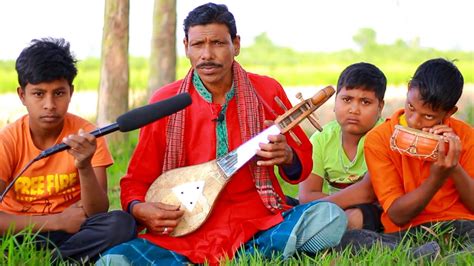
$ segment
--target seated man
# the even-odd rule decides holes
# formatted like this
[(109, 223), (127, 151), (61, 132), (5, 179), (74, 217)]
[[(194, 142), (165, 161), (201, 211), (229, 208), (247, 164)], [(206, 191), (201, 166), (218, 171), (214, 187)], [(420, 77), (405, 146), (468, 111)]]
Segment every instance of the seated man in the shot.
[[(374, 65), (367, 63), (357, 63), (349, 66), (342, 72), (338, 80), (336, 97), (334, 109), (336, 120), (325, 125), (323, 131), (314, 133), (310, 139), (313, 145), (313, 169), (308, 178), (299, 184), (299, 202), (305, 203), (320, 199), (327, 200), (326, 196), (347, 188), (362, 179), (367, 171), (363, 150), (366, 133), (378, 124), (382, 123), (381, 114), (384, 104), (384, 96), (387, 82), (384, 74)], [(379, 205), (373, 202), (358, 204), (363, 198), (352, 198), (353, 202), (349, 201), (341, 205), (341, 201), (333, 201), (344, 209), (348, 217), (348, 229), (367, 229), (375, 231), (382, 231), (383, 229), (380, 221), (381, 209)], [(363, 183), (370, 182), (367, 176)], [(372, 188), (368, 188), (368, 192), (372, 191)]]
[(151, 100), (153, 102), (184, 92), (190, 92), (193, 103), (182, 111), (146, 126), (141, 130), (138, 145), (129, 164), (128, 172), (121, 181), (121, 198), (123, 208), (129, 211), (147, 231), (139, 238), (112, 248), (103, 259), (113, 264), (126, 263), (137, 265), (156, 263), (165, 265), (189, 263), (217, 263), (226, 258), (232, 259), (238, 250), (250, 253), (257, 251), (264, 257), (280, 254), (287, 257), (298, 251), (315, 252), (338, 243), (346, 227), (346, 219), (343, 211), (334, 204), (326, 202), (305, 204), (291, 209), (282, 200), (284, 196), (273, 171), (273, 166), (278, 164), (280, 173), (287, 182), (296, 183), (307, 177), (311, 168), (311, 143), (298, 126), (293, 130), (302, 142), (300, 146), (283, 135), (269, 135), (267, 144), (260, 143), (257, 153), (258, 158), (243, 165), (230, 179), (215, 202), (208, 218), (197, 230), (183, 236), (173, 237), (168, 235), (174, 231), (184, 213), (185, 207), (145, 201), (145, 195), (154, 181), (159, 180), (162, 173), (179, 167), (196, 165), (222, 157), (263, 130), (265, 120), (275, 120), (275, 110), (282, 110), (274, 100), (277, 95), (289, 108), (290, 104), (280, 84), (271, 78), (246, 72), (233, 58), (240, 53), (240, 38), (236, 33), (235, 19), (226, 6), (209, 3), (198, 7), (189, 13), (184, 22), (185, 37), (184, 46), (192, 67), (186, 77), (156, 91)]
[[(40, 243), (47, 245), (49, 241), (56, 247), (52, 256), (84, 262), (97, 258), (100, 253), (111, 246), (132, 239), (136, 233), (134, 219), (128, 214), (122, 211), (107, 212), (109, 206), (107, 191), (106, 167), (110, 166), (113, 162), (104, 139), (97, 139), (86, 131), (94, 130), (95, 126), (86, 120), (67, 112), (74, 88), (73, 81), (77, 73), (76, 61), (70, 52), (68, 43), (61, 39), (43, 39), (32, 41), (31, 45), (22, 51), (16, 62), (19, 84), (17, 91), (20, 99), (29, 112), (13, 123), (0, 130), (0, 192), (2, 199), (0, 206), (0, 230), (3, 235), (9, 228), (17, 232), (28, 227), (41, 231), (37, 238)], [(61, 152), (35, 162), (22, 173), (23, 167), (37, 157), (44, 149), (63, 142), (72, 147), (66, 152)], [(4, 189), (20, 175), (9, 192)]]

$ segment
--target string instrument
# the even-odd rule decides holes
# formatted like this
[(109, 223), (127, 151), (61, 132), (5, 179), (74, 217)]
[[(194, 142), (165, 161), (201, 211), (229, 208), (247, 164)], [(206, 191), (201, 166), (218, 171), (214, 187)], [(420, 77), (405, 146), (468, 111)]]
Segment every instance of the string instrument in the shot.
[(219, 158), (208, 162), (196, 165), (173, 169), (162, 174), (154, 181), (148, 190), (145, 199), (146, 202), (160, 202), (172, 205), (181, 206), (185, 212), (176, 228), (169, 234), (172, 236), (182, 236), (190, 233), (199, 228), (206, 220), (209, 215), (216, 200), (220, 193), (232, 176), (254, 156), (259, 148), (259, 143), (268, 143), (268, 135), (274, 135), (283, 134), (289, 131), (312, 113), (331, 97), (334, 93), (334, 89), (331, 85), (322, 89), (311, 98), (303, 101), (276, 118), (273, 125), (241, 145), (238, 148)]

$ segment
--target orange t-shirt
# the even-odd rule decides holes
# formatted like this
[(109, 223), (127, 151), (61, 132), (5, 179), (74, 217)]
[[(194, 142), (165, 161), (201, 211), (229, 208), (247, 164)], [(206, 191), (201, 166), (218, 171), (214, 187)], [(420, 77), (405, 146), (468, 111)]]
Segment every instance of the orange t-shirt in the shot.
[[(465, 219), (474, 221), (474, 213), (470, 212), (461, 201), (459, 194), (453, 181), (449, 177), (422, 212), (402, 228), (392, 222), (388, 216), (387, 211), (395, 200), (419, 187), (429, 176), (431, 162), (424, 161), (404, 155), (390, 149), (390, 138), (395, 127), (399, 122), (399, 118), (405, 111), (400, 110), (384, 123), (370, 131), (367, 136), (364, 150), (372, 184), (378, 199), (384, 210), (381, 219), (387, 233), (396, 232), (414, 226), (430, 222)], [(459, 163), (470, 177), (474, 179), (474, 128), (463, 122), (451, 117), (445, 122), (460, 137), (462, 148)]]
[[(19, 178), (0, 204), (0, 211), (15, 214), (41, 215), (61, 212), (80, 199), (80, 185), (78, 173), (74, 163), (74, 157), (66, 152), (60, 152), (35, 162)], [(29, 116), (25, 115), (13, 123), (8, 125), (0, 131), (0, 179), (8, 185), (30, 160), (42, 153), (33, 143), (29, 127)], [(64, 126), (56, 142), (61, 143), (64, 137), (73, 133), (77, 133), (80, 128), (90, 131), (96, 128), (93, 124), (77, 116), (67, 113), (64, 118)], [(92, 167), (110, 166), (113, 162), (104, 138), (97, 138), (97, 149), (92, 160)]]

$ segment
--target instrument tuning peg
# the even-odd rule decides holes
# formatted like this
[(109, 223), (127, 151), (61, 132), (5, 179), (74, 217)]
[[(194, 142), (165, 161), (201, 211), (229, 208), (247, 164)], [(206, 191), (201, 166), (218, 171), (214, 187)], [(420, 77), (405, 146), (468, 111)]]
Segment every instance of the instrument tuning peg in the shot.
[(299, 93), (296, 93), (295, 97), (301, 101), (302, 103), (304, 100), (304, 99), (301, 92), (297, 92)]
[(286, 112), (287, 110), (288, 112), (288, 109), (277, 95), (274, 99), (275, 101), (279, 106), (280, 108)]
[[(308, 115), (307, 118), (310, 122), (317, 130), (321, 132), (322, 131), (322, 127), (321, 126), (318, 122), (319, 119), (318, 118), (313, 112), (312, 114)], [(297, 92), (299, 93), (296, 93), (295, 97), (301, 101), (301, 102), (305, 101), (303, 97), (301, 92)], [(309, 103), (308, 104), (309, 106)]]
[[(288, 109), (281, 100), (278, 96), (274, 96), (276, 97), (274, 99), (281, 109), (283, 109), (285, 112), (289, 110)], [(294, 132), (290, 130), (289, 133), (293, 140), (299, 145), (303, 144), (302, 143), (301, 141)]]

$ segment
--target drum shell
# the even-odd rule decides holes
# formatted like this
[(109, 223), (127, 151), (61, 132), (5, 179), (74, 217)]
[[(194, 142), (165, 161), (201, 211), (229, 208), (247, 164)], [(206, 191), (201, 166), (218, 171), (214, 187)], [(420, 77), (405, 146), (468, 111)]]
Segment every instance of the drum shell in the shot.
[[(390, 142), (391, 149), (399, 152), (403, 154), (423, 160), (432, 161), (436, 161), (438, 157), (439, 140), (443, 138), (441, 136), (415, 129), (405, 127), (397, 125), (392, 135)], [(449, 147), (447, 142), (443, 141), (445, 148), (446, 153)]]

